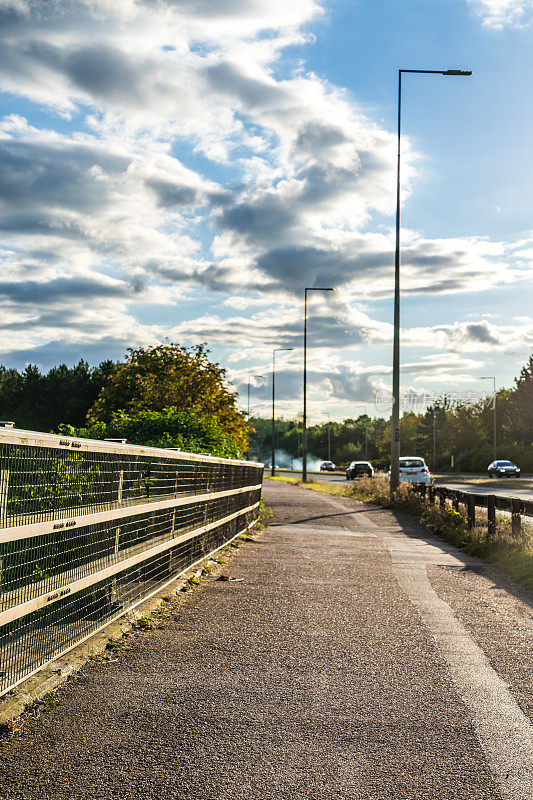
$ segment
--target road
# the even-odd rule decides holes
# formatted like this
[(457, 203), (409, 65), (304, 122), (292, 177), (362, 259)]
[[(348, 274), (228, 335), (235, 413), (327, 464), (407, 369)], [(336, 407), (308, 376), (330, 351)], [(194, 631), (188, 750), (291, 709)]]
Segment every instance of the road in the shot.
[(319, 494), (296, 487), (267, 481), (263, 490), (275, 516), (267, 529), (243, 546), (225, 570), (240, 581), (219, 582), (210, 577), (154, 629), (133, 639), (131, 649), (104, 663), (93, 662), (27, 719), (22, 733), (4, 741), (0, 754), (0, 796), (6, 800), (161, 800), (433, 800), (529, 800), (533, 794), (533, 690), (530, 670), (533, 635), (533, 596), (478, 561), (424, 533), (414, 522), (392, 511), (370, 508), (353, 500)]
[[(487, 480), (482, 483), (477, 483), (467, 482), (467, 479), (461, 482), (450, 479), (439, 479), (435, 485), (445, 486), (451, 489), (455, 489), (472, 492), (478, 494), (491, 494), (508, 497), (515, 497), (527, 500), (533, 500), (533, 489), (516, 486), (516, 480), (509, 481), (508, 485), (504, 482), (496, 482)], [(330, 482), (342, 485), (346, 485), (351, 482), (346, 481), (345, 475), (337, 472), (333, 473), (322, 472), (310, 474), (311, 479)], [(276, 471), (276, 474), (283, 476), (301, 477), (301, 472), (280, 469)], [(529, 484), (531, 480), (530, 478), (517, 479)], [(270, 471), (266, 469), (265, 474), (269, 475)], [(476, 478), (478, 481), (482, 476)]]

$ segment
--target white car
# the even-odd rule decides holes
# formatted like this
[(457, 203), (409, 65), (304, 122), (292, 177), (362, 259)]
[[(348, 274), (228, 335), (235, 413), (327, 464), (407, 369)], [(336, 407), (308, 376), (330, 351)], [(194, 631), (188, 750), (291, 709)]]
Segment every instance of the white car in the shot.
[(416, 484), (431, 484), (431, 478), (429, 470), (423, 458), (417, 457), (401, 457), (399, 460), (399, 467), (400, 481)]

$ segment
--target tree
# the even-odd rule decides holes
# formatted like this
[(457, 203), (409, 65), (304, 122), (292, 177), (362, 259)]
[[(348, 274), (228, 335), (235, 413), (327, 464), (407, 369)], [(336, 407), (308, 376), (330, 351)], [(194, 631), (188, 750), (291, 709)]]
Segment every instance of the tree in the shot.
[(515, 379), (516, 388), (508, 398), (509, 411), (507, 415), (507, 428), (513, 440), (522, 445), (530, 445), (533, 440), (533, 354), (527, 363), (522, 369), (519, 378)]
[(247, 435), (250, 427), (245, 414), (237, 409), (236, 393), (230, 391), (226, 385), (225, 370), (208, 359), (208, 351), (204, 344), (189, 348), (171, 344), (145, 348), (129, 349), (125, 363), (119, 365), (108, 379), (87, 415), (87, 423), (92, 426), (97, 422), (110, 422), (114, 414), (121, 411), (132, 418), (145, 411), (159, 411), (171, 407), (180, 412), (193, 410), (200, 417), (209, 417), (216, 421), (222, 431), (232, 436), (238, 450), (243, 453), (247, 447)]

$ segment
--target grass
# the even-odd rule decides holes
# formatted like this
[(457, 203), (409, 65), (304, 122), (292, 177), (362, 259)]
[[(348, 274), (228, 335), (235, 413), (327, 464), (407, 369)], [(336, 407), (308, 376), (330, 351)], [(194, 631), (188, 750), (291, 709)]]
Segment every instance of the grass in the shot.
[(449, 483), (465, 485), (465, 486), (472, 485), (486, 486), (488, 489), (493, 488), (520, 489), (533, 489), (533, 479), (514, 479), (510, 478), (496, 479), (486, 477), (480, 478), (469, 478), (459, 477), (455, 478), (451, 473), (447, 475), (433, 475), (433, 480), (436, 485)]
[(388, 479), (382, 478), (361, 478), (352, 485), (346, 486), (310, 481), (304, 483), (296, 478), (279, 476), (268, 479), (300, 486), (307, 489), (347, 497), (393, 510), (400, 510), (414, 517), (429, 530), (447, 540), (468, 554), (475, 555), (493, 564), (512, 576), (519, 583), (533, 590), (533, 532), (530, 527), (523, 525), (521, 537), (513, 537), (509, 516), (498, 515), (497, 532), (493, 538), (488, 538), (486, 525), (480, 523), (471, 532), (468, 528), (466, 514), (449, 507), (442, 508), (429, 502), (415, 492), (406, 484), (401, 484), (391, 501)]

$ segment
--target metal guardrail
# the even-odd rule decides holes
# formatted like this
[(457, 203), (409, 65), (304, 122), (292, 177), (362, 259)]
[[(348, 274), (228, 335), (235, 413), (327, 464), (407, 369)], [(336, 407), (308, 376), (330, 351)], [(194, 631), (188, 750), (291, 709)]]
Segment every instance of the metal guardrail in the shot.
[(0, 429), (0, 696), (27, 677), (121, 615), (246, 529), (257, 518), (263, 472), (262, 464), (124, 444), (49, 435), (20, 430)]
[(417, 487), (417, 491), (425, 498), (444, 507), (449, 499), (454, 510), (460, 510), (460, 505), (464, 507), (467, 518), (469, 531), (476, 527), (476, 508), (487, 509), (487, 535), (491, 537), (495, 536), (497, 523), (496, 514), (497, 510), (511, 514), (512, 534), (517, 537), (521, 535), (522, 527), (522, 517), (533, 518), (533, 501), (490, 494), (482, 494), (436, 486), (427, 486), (423, 485)]

